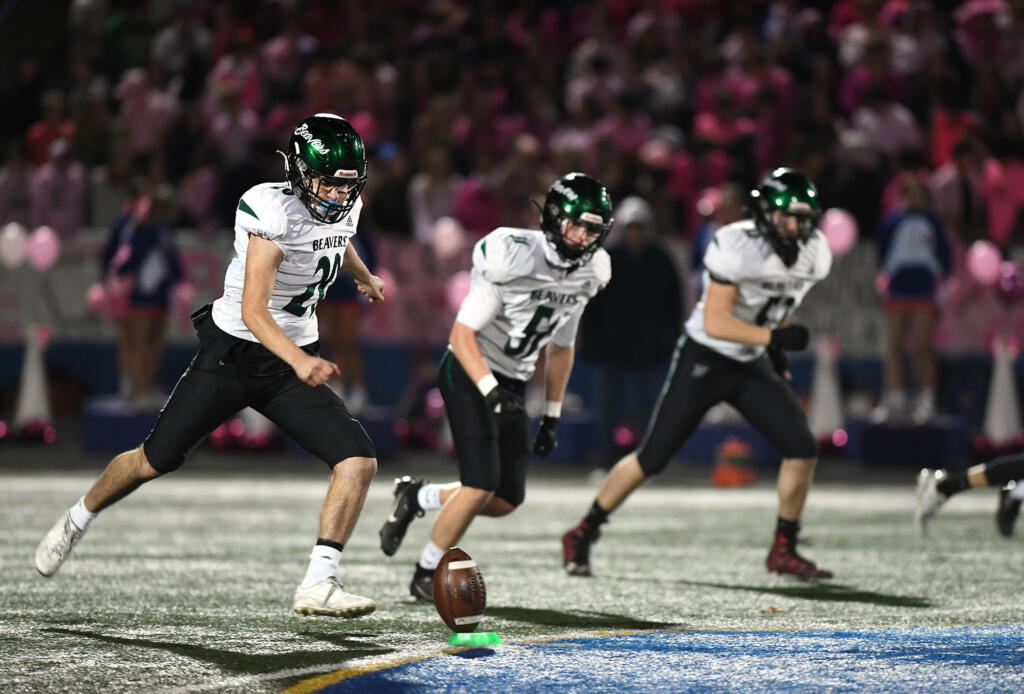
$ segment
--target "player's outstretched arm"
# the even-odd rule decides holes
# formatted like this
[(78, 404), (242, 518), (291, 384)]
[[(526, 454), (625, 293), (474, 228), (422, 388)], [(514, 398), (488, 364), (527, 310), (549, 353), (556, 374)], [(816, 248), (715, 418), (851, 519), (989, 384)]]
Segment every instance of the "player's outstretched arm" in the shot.
[(749, 323), (732, 314), (738, 295), (738, 289), (736, 285), (720, 283), (712, 280), (709, 285), (705, 302), (704, 325), (705, 332), (712, 338), (756, 345), (768, 345), (771, 339), (771, 329)]
[(327, 381), (332, 375), (341, 373), (337, 364), (307, 354), (288, 338), (267, 309), (278, 268), (283, 259), (283, 251), (273, 242), (250, 234), (247, 252), (242, 302), (242, 320), (259, 342), (291, 366), (301, 380), (311, 386), (317, 386)]
[(341, 269), (353, 279), (359, 291), (366, 296), (372, 302), (384, 300), (383, 291), (385, 284), (381, 278), (371, 273), (363, 262), (354, 246), (350, 242), (345, 250)]

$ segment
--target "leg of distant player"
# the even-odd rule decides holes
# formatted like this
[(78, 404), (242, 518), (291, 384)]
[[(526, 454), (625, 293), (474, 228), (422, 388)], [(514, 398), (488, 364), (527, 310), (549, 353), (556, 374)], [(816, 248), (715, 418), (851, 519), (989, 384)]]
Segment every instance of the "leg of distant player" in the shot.
[(903, 341), (906, 328), (908, 323), (907, 314), (903, 309), (895, 307), (887, 307), (886, 312), (888, 327), (887, 351), (884, 369), (885, 373), (885, 391), (879, 404), (872, 414), (873, 419), (880, 422), (902, 414), (905, 407), (903, 356)]
[[(696, 429), (705, 413), (731, 388), (735, 377), (726, 370), (721, 373), (711, 373), (707, 361), (722, 364), (732, 362), (684, 338), (677, 346), (673, 361), (644, 438), (639, 449), (622, 457), (608, 473), (585, 517), (562, 537), (564, 569), (571, 575), (591, 576), (589, 556), (591, 546), (600, 537), (600, 527), (623, 501), (650, 476), (664, 470), (674, 453)], [(701, 375), (694, 378), (694, 371)]]
[[(938, 512), (947, 500), (954, 495), (972, 488), (987, 487), (1003, 487), (1024, 478), (1024, 454), (1014, 454), (1001, 457), (951, 474), (943, 469), (922, 469), (918, 475), (917, 504), (915, 512), (915, 521), (922, 534), (926, 534), (929, 522)], [(1012, 533), (1012, 518), (1009, 526)]]

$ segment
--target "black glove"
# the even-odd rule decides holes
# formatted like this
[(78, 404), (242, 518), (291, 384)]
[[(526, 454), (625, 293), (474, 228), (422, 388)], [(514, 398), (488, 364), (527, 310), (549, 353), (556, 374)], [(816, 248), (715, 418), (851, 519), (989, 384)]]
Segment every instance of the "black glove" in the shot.
[(507, 389), (497, 386), (492, 389), (484, 398), (488, 409), (498, 420), (499, 424), (509, 421), (525, 413), (525, 407), (522, 398)]
[(559, 417), (544, 416), (536, 436), (534, 447), (534, 453), (539, 456), (546, 457), (557, 445), (557, 429), (559, 422)]
[(784, 378), (788, 378), (786, 374), (790, 372), (790, 363), (788, 358), (782, 348), (769, 346), (766, 353), (771, 362), (774, 371)]
[(793, 324), (780, 327), (772, 330), (769, 345), (770, 348), (776, 348), (791, 351), (797, 351), (805, 349), (809, 341), (809, 332), (808, 328), (802, 325)]

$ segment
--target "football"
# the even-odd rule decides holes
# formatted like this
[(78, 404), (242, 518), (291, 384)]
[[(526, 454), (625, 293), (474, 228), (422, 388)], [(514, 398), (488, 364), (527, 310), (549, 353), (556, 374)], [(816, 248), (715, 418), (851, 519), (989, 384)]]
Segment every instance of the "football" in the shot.
[(453, 547), (444, 554), (435, 572), (433, 580), (433, 594), (435, 607), (445, 624), (454, 632), (474, 632), (482, 619), (486, 601), (486, 591), (483, 577), (476, 562), (468, 554), (458, 547)]

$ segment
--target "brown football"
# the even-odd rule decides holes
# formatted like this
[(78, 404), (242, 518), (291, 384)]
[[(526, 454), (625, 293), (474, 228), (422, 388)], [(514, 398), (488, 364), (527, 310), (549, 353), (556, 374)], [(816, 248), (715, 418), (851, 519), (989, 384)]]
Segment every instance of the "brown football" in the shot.
[(475, 561), (459, 547), (453, 547), (444, 554), (435, 572), (433, 580), (433, 594), (435, 607), (445, 624), (454, 632), (474, 632), (482, 619), (486, 601), (486, 590), (483, 577)]

